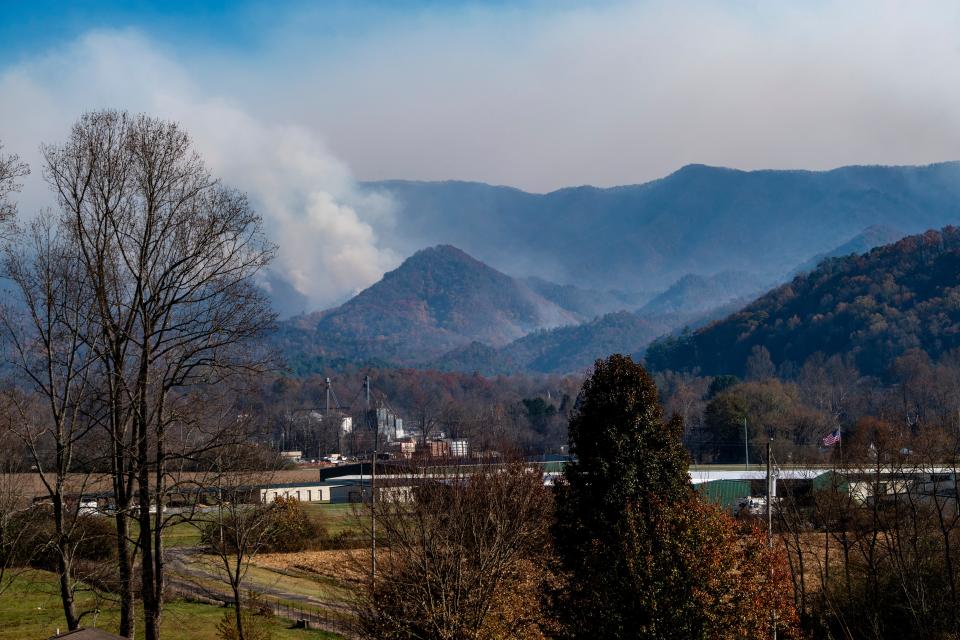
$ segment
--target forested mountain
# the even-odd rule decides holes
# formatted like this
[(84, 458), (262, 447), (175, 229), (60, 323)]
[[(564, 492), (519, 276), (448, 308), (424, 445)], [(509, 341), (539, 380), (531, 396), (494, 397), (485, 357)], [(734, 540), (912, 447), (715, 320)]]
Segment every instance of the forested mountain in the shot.
[(896, 357), (910, 349), (921, 349), (935, 359), (947, 351), (960, 347), (960, 230), (949, 226), (940, 231), (929, 231), (859, 255), (829, 259), (814, 270), (766, 294), (737, 313), (695, 332), (655, 342), (647, 351), (647, 363), (656, 370), (699, 370), (704, 374), (745, 373), (748, 358), (757, 346), (766, 348), (775, 366), (800, 365), (814, 354), (849, 355), (864, 374), (884, 375)]
[(952, 162), (919, 167), (850, 166), (829, 171), (743, 171), (697, 165), (688, 166), (660, 180), (638, 185), (609, 188), (575, 187), (540, 195), (478, 183), (389, 181), (365, 184), (368, 189), (388, 193), (397, 205), (397, 225), (390, 238), (395, 250), (408, 254), (427, 244), (449, 243), (508, 273), (601, 290), (660, 291), (688, 273), (713, 274), (725, 271), (746, 271), (768, 282), (777, 281), (815, 255), (831, 251), (872, 225), (883, 225), (911, 234), (960, 222), (960, 163)]
[(687, 328), (693, 329), (727, 315), (748, 303), (748, 299), (740, 298), (703, 312), (651, 314), (623, 311), (606, 314), (586, 323), (537, 331), (498, 348), (475, 342), (453, 350), (423, 366), (444, 371), (476, 372), (486, 375), (501, 375), (517, 373), (581, 374), (599, 358), (615, 353), (642, 355), (654, 339)]
[(494, 346), (500, 346), (536, 330), (580, 322), (584, 317), (543, 297), (521, 282), (485, 265), (452, 246), (444, 245), (419, 251), (376, 283), (338, 308), (294, 319), (281, 329), (281, 339), (299, 341), (301, 349), (324, 354), (328, 357), (356, 358), (361, 360), (378, 359), (399, 364), (411, 364), (425, 361), (458, 346), (478, 341)]
[[(724, 277), (712, 279), (686, 278), (653, 308), (629, 312), (641, 298), (637, 295), (557, 285), (540, 279), (515, 279), (491, 268), (454, 247), (445, 245), (419, 251), (380, 281), (339, 307), (282, 322), (273, 337), (274, 343), (290, 367), (297, 373), (314, 373), (327, 369), (366, 365), (429, 368), (496, 375), (516, 373), (580, 373), (597, 359), (615, 352), (640, 354), (653, 339), (686, 326), (696, 326), (738, 308), (748, 300), (727, 295), (751, 279), (746, 275), (730, 274), (726, 290), (715, 283), (724, 283)], [(699, 289), (691, 282), (713, 283)]]

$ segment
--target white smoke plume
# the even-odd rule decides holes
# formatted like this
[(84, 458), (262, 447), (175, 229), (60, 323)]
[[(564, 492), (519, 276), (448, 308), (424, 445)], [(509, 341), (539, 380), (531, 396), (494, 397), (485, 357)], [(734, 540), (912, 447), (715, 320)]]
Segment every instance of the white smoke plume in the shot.
[(135, 31), (93, 32), (62, 49), (0, 70), (0, 138), (11, 152), (18, 152), (34, 169), (19, 200), (23, 216), (53, 203), (41, 177), (38, 144), (61, 141), (72, 122), (84, 111), (103, 108), (124, 109), (179, 121), (186, 127), (214, 174), (232, 186), (246, 192), (264, 218), (270, 238), (279, 245), (279, 255), (267, 286), (287, 283), (304, 297), (292, 311), (308, 311), (327, 307), (375, 281), (398, 262), (398, 257), (381, 243), (375, 230), (392, 226), (391, 203), (383, 197), (360, 193), (346, 165), (333, 156), (314, 132), (303, 127), (258, 118), (224, 97), (205, 90), (202, 79), (193, 77), (183, 64)]

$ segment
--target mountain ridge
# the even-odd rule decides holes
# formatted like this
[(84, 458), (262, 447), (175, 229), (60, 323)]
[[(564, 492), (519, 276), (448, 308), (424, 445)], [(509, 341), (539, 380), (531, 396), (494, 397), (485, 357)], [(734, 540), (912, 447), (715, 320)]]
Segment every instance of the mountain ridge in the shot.
[(960, 229), (950, 226), (913, 235), (858, 255), (831, 258), (821, 262), (817, 268), (765, 294), (734, 314), (689, 334), (658, 340), (647, 349), (647, 364), (654, 370), (697, 370), (708, 376), (727, 373), (742, 375), (747, 371), (747, 362), (756, 347), (766, 348), (774, 365), (798, 367), (815, 354), (851, 358), (865, 375), (884, 376), (899, 356), (917, 348), (933, 359), (960, 347)]
[(395, 202), (399, 223), (392, 236), (398, 252), (409, 253), (426, 244), (451, 243), (493, 267), (519, 277), (530, 276), (590, 289), (659, 290), (688, 273), (713, 274), (723, 271), (748, 271), (771, 282), (780, 279), (815, 254), (828, 252), (871, 225), (883, 224), (911, 234), (960, 222), (960, 162), (952, 161), (919, 166), (854, 165), (823, 171), (793, 169), (748, 171), (693, 164), (651, 182), (613, 187), (569, 187), (538, 195), (510, 187), (463, 181), (397, 181), (363, 183), (366, 189), (383, 192)]
[(438, 245), (418, 251), (380, 280), (338, 307), (295, 318), (287, 323), (287, 329), (310, 333), (334, 354), (382, 358), (408, 364), (427, 360), (456, 347), (476, 340), (499, 347), (535, 330), (580, 323), (584, 318), (535, 292), (520, 281), (490, 267), (452, 245)]

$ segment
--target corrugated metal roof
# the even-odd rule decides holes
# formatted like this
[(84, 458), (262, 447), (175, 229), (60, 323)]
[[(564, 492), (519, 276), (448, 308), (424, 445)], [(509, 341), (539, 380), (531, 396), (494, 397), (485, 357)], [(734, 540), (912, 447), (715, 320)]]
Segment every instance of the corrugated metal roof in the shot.
[(731, 508), (736, 505), (739, 499), (749, 496), (751, 492), (751, 484), (750, 480), (738, 479), (740, 480), (723, 479), (698, 483), (694, 486), (703, 496), (706, 500), (723, 508)]

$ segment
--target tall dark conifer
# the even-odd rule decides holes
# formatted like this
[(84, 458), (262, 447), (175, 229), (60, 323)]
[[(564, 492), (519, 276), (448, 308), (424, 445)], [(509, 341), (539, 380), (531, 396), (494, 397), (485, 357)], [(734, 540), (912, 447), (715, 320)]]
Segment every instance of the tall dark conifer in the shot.
[[(692, 490), (687, 472), (689, 459), (681, 440), (683, 426), (678, 417), (665, 422), (654, 382), (644, 368), (627, 356), (615, 355), (597, 362), (592, 376), (584, 383), (569, 425), (570, 452), (576, 459), (566, 468), (564, 482), (558, 487), (556, 540), (562, 566), (572, 578), (557, 613), (566, 620), (571, 637), (637, 637), (623, 634), (630, 618), (655, 616), (655, 612), (637, 611), (636, 594), (623, 587), (634, 580), (632, 562), (625, 558), (623, 541), (654, 537), (651, 515), (661, 504), (687, 502)], [(648, 525), (648, 533), (633, 530), (637, 523)]]
[(742, 528), (733, 519), (698, 498), (688, 477), (688, 457), (681, 440), (683, 425), (679, 418), (664, 420), (655, 384), (644, 368), (625, 356), (615, 355), (597, 362), (592, 376), (585, 382), (569, 427), (570, 447), (577, 460), (566, 468), (564, 481), (558, 484), (555, 544), (565, 584), (555, 598), (555, 613), (567, 637), (576, 639), (727, 640), (761, 637), (768, 633), (774, 610), (782, 637), (791, 637), (796, 619), (787, 568), (780, 550), (769, 549), (760, 530)]

